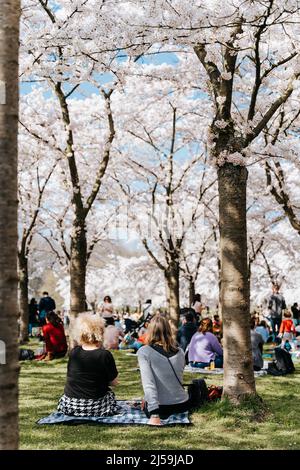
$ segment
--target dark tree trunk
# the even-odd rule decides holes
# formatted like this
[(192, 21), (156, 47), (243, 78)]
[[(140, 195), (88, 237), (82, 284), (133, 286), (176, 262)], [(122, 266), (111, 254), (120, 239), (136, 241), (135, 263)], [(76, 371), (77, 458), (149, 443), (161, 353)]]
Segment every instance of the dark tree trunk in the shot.
[(193, 307), (192, 306), (194, 302), (195, 294), (195, 282), (193, 278), (189, 278), (189, 307)]
[(255, 386), (250, 335), (249, 288), (248, 273), (247, 248), (246, 205), (247, 168), (232, 165), (227, 163), (218, 170), (219, 198), (220, 233), (221, 283), (221, 296), (220, 296), (224, 335), (223, 339), (224, 351), (224, 395), (234, 402), (239, 403), (247, 396), (256, 394)]
[(71, 317), (75, 317), (86, 310), (86, 296), (85, 292), (86, 278), (87, 248), (86, 232), (84, 220), (77, 221), (74, 224), (73, 233), (71, 241), (70, 277)]
[(2, 351), (0, 369), (0, 450), (13, 450), (18, 448), (18, 376), (19, 372), (18, 353), (18, 321), (17, 290), (18, 286), (17, 257), (18, 232), (17, 227), (17, 202), (18, 198), (17, 183), (17, 144), (18, 122), (18, 61), (20, 4), (18, 0), (1, 1), (0, 26), (0, 88), (6, 87), (0, 91), (0, 230), (0, 347)]
[(28, 262), (27, 258), (23, 253), (19, 253), (18, 259), (19, 263), (19, 299), (20, 321), (20, 333), (19, 337), (21, 342), (27, 342), (29, 339), (28, 333), (29, 323), (28, 295)]
[(180, 302), (179, 301), (179, 264), (176, 262), (171, 262), (168, 271), (165, 272), (165, 276), (167, 287), (167, 296), (168, 310), (174, 331), (177, 331), (179, 319)]

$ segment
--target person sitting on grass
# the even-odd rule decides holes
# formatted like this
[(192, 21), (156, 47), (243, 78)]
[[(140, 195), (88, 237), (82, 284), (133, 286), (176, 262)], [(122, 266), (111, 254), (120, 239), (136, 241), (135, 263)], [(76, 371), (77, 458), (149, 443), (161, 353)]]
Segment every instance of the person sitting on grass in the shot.
[(258, 371), (262, 369), (263, 365), (263, 357), (262, 359), (263, 347), (264, 341), (262, 336), (255, 330), (256, 324), (257, 323), (256, 319), (253, 315), (251, 318), (250, 324), (251, 330), (251, 341), (252, 349), (253, 365), (254, 371)]
[(255, 327), (255, 331), (261, 335), (264, 341), (264, 343), (267, 343), (268, 339), (269, 339), (270, 333), (269, 329), (268, 329), (266, 321), (262, 320), (261, 320), (258, 326)]
[(63, 324), (61, 318), (54, 312), (52, 311), (47, 313), (45, 318), (46, 324), (42, 328), (42, 332), (43, 338), (45, 342), (46, 351), (46, 355), (45, 360), (51, 360), (61, 358), (65, 356), (68, 348), (65, 333)]
[(178, 348), (175, 338), (173, 338), (169, 321), (162, 314), (157, 314), (151, 319), (147, 334), (146, 344), (139, 349), (137, 353), (145, 399), (142, 404), (143, 411), (149, 419), (148, 424), (153, 425), (161, 425), (161, 419), (165, 419), (175, 413), (187, 412), (190, 408), (190, 401), (187, 393), (182, 384), (183, 371), (185, 366), (185, 359), (183, 350)]
[(106, 321), (106, 326), (104, 336), (104, 345), (105, 349), (115, 349), (115, 350), (119, 349), (119, 345), (120, 341), (124, 336), (124, 334), (120, 329), (115, 326), (115, 322), (114, 318), (107, 318)]
[(111, 353), (103, 348), (104, 328), (104, 320), (97, 315), (92, 315), (89, 313), (82, 313), (76, 320), (74, 327), (73, 336), (75, 340), (79, 343), (70, 353), (67, 370), (67, 379), (63, 395), (60, 399), (58, 405), (58, 410), (66, 415), (79, 416), (108, 416), (116, 414), (119, 411), (114, 392), (109, 388), (118, 384), (117, 378), (118, 373), (114, 359)]
[(199, 329), (193, 336), (190, 343), (188, 356), (189, 362), (192, 367), (204, 368), (210, 365), (211, 361), (215, 361), (215, 367), (219, 368), (223, 367), (223, 350), (217, 338), (213, 333), (213, 321), (209, 318), (204, 318), (200, 323)]

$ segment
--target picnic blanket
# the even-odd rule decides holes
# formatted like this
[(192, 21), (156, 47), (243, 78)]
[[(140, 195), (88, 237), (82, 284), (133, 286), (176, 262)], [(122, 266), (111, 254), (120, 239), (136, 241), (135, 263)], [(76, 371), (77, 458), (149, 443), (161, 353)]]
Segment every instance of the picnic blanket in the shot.
[[(120, 407), (120, 413), (116, 415), (105, 417), (85, 417), (69, 416), (59, 412), (54, 412), (47, 416), (38, 420), (37, 424), (41, 425), (50, 424), (86, 424), (84, 423), (119, 425), (148, 425), (148, 419), (140, 408), (138, 403), (134, 401), (116, 401)], [(172, 415), (166, 419), (161, 421), (163, 425), (186, 425), (190, 423), (188, 412), (180, 413)]]
[[(212, 370), (207, 370), (195, 367), (187, 366), (186, 366), (184, 370), (184, 372), (193, 373), (198, 373), (208, 375), (221, 375), (224, 373), (224, 369), (222, 368), (216, 368)], [(265, 369), (263, 369), (259, 371), (254, 371), (254, 375), (255, 377), (259, 377), (267, 375), (267, 370)]]

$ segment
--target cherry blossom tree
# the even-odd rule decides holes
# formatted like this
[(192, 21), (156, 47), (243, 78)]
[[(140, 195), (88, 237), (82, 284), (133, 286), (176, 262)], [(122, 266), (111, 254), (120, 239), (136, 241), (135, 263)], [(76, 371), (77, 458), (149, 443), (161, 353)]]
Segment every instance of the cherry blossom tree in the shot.
[(40, 225), (40, 216), (43, 209), (44, 200), (50, 196), (46, 194), (47, 186), (61, 156), (58, 152), (49, 152), (49, 146), (43, 141), (35, 139), (24, 127), (22, 120), (28, 112), (32, 118), (31, 109), (25, 96), (21, 101), (19, 141), (20, 152), (19, 159), (19, 212), (20, 230), (18, 256), (19, 280), (20, 334), (20, 341), (25, 343), (28, 339), (28, 322), (29, 318), (28, 305), (29, 275), (28, 266), (28, 262), (32, 249), (32, 243)]
[[(282, 109), (288, 107), (299, 94), (299, 3), (295, 0), (281, 3), (277, 0), (253, 1), (228, 1), (224, 11), (224, 4), (213, 0), (195, 2), (191, 5), (178, 0), (122, 1), (98, 2), (94, 0), (63, 2), (59, 8), (50, 10), (47, 2), (40, 1), (38, 6), (29, 0), (26, 6), (32, 6), (34, 10), (25, 12), (26, 21), (35, 14), (36, 27), (26, 43), (26, 50), (30, 52), (24, 65), (24, 73), (34, 69), (36, 78), (44, 79), (50, 75), (53, 87), (63, 112), (70, 155), (72, 144), (66, 106), (68, 95), (83, 77), (90, 77), (93, 72), (113, 72), (119, 83), (123, 83), (126, 73), (132, 74), (132, 63), (135, 68), (134, 75), (145, 80), (142, 60), (168, 52), (180, 62), (179, 73), (176, 67), (153, 67), (148, 73), (159, 77), (164, 96), (164, 86), (173, 87), (181, 81), (185, 97), (189, 86), (198, 93), (193, 100), (203, 115), (203, 121), (194, 124), (193, 131), (198, 130), (197, 142), (207, 142), (207, 152), (217, 171), (219, 199), (220, 258), (220, 304), (224, 325), (224, 347), (225, 355), (224, 396), (237, 403), (256, 393), (251, 352), (249, 318), (250, 298), (246, 216), (247, 212), (246, 195), (249, 164), (261, 153), (271, 153), (266, 148), (266, 134), (273, 134), (281, 118)], [(176, 131), (180, 106), (172, 100), (168, 131), (161, 134), (168, 143), (167, 158), (168, 169), (163, 181), (155, 184), (159, 164), (153, 169), (153, 155), (142, 162), (143, 182), (149, 185), (145, 195), (145, 206), (149, 208), (153, 204), (148, 192), (160, 199), (164, 187), (167, 212), (172, 215), (172, 194), (180, 177), (175, 164), (172, 132)], [(178, 254), (176, 247), (180, 236), (173, 240), (160, 247), (170, 258), (165, 267), (172, 266), (170, 274), (174, 303), (172, 316), (174, 322), (178, 311)], [(135, 128), (131, 130), (131, 136), (149, 147), (149, 127), (141, 128), (135, 118)], [(130, 161), (128, 142), (118, 149)], [(267, 144), (279, 148), (278, 139)], [(149, 119), (155, 119), (150, 106), (148, 112)], [(162, 91), (152, 87), (158, 98)], [(36, 37), (42, 38), (37, 48)], [(145, 103), (147, 103), (147, 87), (145, 87)], [(279, 125), (280, 136), (285, 127)], [(71, 31), (77, 31), (76, 39)], [(81, 278), (85, 273), (79, 270)]]

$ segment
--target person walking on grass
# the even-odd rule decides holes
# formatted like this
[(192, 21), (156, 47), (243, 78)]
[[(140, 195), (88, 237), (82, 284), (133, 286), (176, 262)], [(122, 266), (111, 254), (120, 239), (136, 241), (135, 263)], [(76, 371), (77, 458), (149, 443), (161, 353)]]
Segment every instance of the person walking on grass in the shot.
[(282, 314), (286, 308), (286, 304), (285, 300), (283, 296), (279, 291), (280, 287), (278, 283), (273, 283), (272, 288), (272, 293), (268, 299), (268, 305), (269, 319), (271, 324), (273, 341), (275, 341), (276, 337), (278, 336), (282, 319)]
[(41, 326), (45, 325), (46, 321), (46, 315), (47, 313), (55, 310), (56, 309), (56, 305), (54, 299), (50, 297), (47, 291), (43, 291), (43, 296), (40, 300), (38, 310), (39, 308), (39, 316), (40, 326)]
[(292, 343), (293, 340), (296, 336), (296, 331), (294, 323), (292, 319), (292, 315), (290, 311), (285, 311), (284, 315), (284, 319), (282, 320), (279, 332), (279, 335), (282, 339), (281, 347), (284, 348), (286, 342)]

